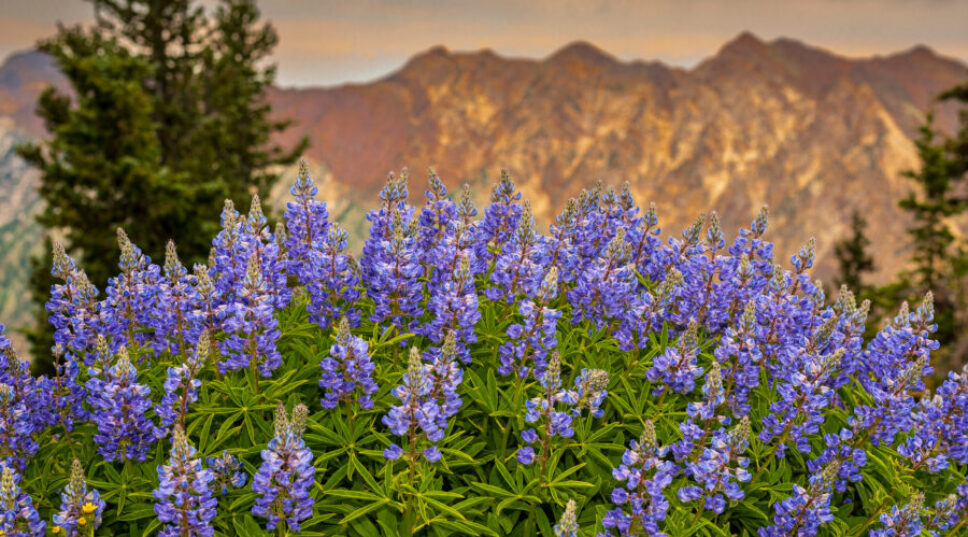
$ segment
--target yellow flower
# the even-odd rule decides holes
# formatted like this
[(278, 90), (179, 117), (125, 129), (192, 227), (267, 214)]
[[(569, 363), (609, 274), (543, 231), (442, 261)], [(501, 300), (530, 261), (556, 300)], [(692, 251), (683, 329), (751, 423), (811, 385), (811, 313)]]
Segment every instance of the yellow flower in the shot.
[(59, 526), (54, 526), (51, 531), (53, 532), (51, 533), (57, 534), (61, 533), (61, 527)]
[(86, 520), (84, 516), (78, 518), (77, 523), (80, 526), (82, 526), (86, 525)]
[(98, 507), (91, 502), (86, 502), (82, 507), (82, 509), (85, 514), (89, 514), (94, 512), (97, 508)]

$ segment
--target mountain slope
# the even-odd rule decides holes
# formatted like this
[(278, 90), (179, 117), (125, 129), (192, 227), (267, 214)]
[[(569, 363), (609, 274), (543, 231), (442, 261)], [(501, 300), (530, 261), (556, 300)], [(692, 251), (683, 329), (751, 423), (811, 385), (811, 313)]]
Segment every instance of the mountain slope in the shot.
[[(453, 54), (440, 46), (418, 55), (393, 75), (374, 83), (333, 88), (276, 90), (271, 96), (278, 115), (297, 119), (290, 139), (306, 132), (314, 140), (308, 156), (329, 169), (336, 184), (354, 184), (353, 201), (372, 199), (387, 171), (410, 165), (422, 186), (425, 166), (434, 166), (450, 186), (466, 181), (482, 189), (506, 166), (544, 220), (570, 196), (597, 178), (611, 184), (629, 181), (640, 202), (656, 201), (664, 227), (672, 232), (688, 224), (698, 213), (716, 209), (731, 227), (745, 224), (764, 202), (773, 208), (772, 236), (783, 253), (794, 251), (812, 234), (818, 238), (821, 274), (830, 275), (833, 242), (845, 234), (851, 211), (860, 209), (878, 232), (874, 247), (882, 278), (894, 272), (906, 243), (895, 202), (911, 188), (899, 173), (918, 164), (911, 139), (937, 93), (965, 79), (965, 65), (920, 47), (886, 57), (849, 59), (787, 39), (766, 42), (744, 33), (694, 69), (684, 70), (647, 62), (622, 62), (587, 43), (573, 43), (541, 61), (503, 58), (490, 51)], [(939, 125), (951, 131), (957, 121), (954, 107), (937, 107)]]
[[(573, 43), (541, 60), (502, 57), (489, 50), (457, 54), (439, 46), (415, 56), (398, 71), (376, 82), (328, 88), (272, 89), (269, 96), (278, 116), (294, 118), (294, 127), (275, 141), (289, 145), (305, 134), (313, 139), (307, 157), (318, 171), (322, 193), (353, 231), (365, 231), (361, 208), (371, 207), (388, 171), (408, 166), (413, 170), (412, 201), (421, 204), (426, 166), (434, 166), (451, 188), (470, 182), (482, 202), (502, 167), (507, 167), (545, 224), (566, 199), (599, 178), (609, 185), (629, 181), (640, 204), (655, 201), (666, 232), (677, 232), (702, 212), (718, 210), (728, 230), (746, 224), (764, 202), (771, 207), (771, 237), (785, 258), (811, 236), (817, 236), (819, 275), (831, 276), (833, 243), (847, 233), (850, 212), (861, 210), (875, 233), (873, 248), (882, 280), (897, 271), (907, 245), (896, 203), (911, 187), (899, 172), (918, 165), (912, 140), (927, 108), (935, 107), (938, 125), (951, 132), (957, 123), (956, 108), (933, 102), (939, 92), (965, 80), (966, 65), (920, 47), (884, 57), (850, 59), (785, 38), (767, 42), (743, 33), (693, 69), (674, 68), (655, 62), (624, 62), (586, 42)], [(64, 84), (46, 56), (33, 52), (10, 57), (0, 72), (0, 141), (0, 200), (7, 200), (0, 223), (0, 262), (9, 276), (0, 295), (0, 313), (22, 298), (24, 248), (7, 248), (13, 236), (23, 245), (37, 244), (29, 213), (38, 209), (33, 189), (36, 180), (7, 149), (14, 137), (40, 137), (44, 127), (32, 114), (36, 97), (46, 83)]]

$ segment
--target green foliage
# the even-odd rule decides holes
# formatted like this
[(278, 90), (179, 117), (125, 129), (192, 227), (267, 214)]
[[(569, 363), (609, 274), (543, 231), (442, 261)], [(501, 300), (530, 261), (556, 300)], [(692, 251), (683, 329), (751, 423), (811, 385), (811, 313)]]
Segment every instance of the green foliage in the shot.
[[(966, 212), (968, 201), (963, 192), (968, 164), (968, 107), (959, 112), (960, 128), (954, 137), (945, 137), (933, 127), (933, 114), (928, 113), (915, 142), (920, 162), (920, 169), (907, 171), (903, 174), (914, 182), (915, 189), (899, 202), (899, 207), (912, 218), (907, 231), (911, 239), (912, 254), (909, 267), (899, 273), (893, 282), (864, 293), (861, 285), (859, 295), (871, 297), (875, 317), (883, 317), (896, 309), (901, 302), (914, 300), (928, 290), (934, 292), (938, 329), (935, 335), (943, 347), (936, 361), (940, 370), (954, 369), (968, 361), (968, 313), (968, 245), (952, 229), (952, 220)], [(845, 282), (854, 268), (860, 237), (855, 230), (854, 237), (838, 246), (837, 254), (840, 261), (842, 278)], [(941, 94), (938, 99), (968, 103), (968, 84), (963, 84)], [(849, 261), (846, 266), (841, 258), (841, 248)]]
[[(271, 26), (259, 23), (259, 12), (253, 0), (221, 0), (211, 15), (191, 0), (92, 0), (98, 22), (93, 28), (62, 27), (56, 37), (39, 43), (39, 49), (51, 55), (72, 86), (69, 95), (48, 88), (41, 96), (37, 107), (52, 137), (46, 143), (21, 145), (19, 155), (43, 172), (40, 193), (46, 205), (38, 219), (48, 231), (63, 233), (66, 250), (82, 259), (91, 281), (102, 289), (113, 270), (114, 229), (123, 226), (137, 243), (163, 245), (168, 238), (175, 239), (184, 258), (190, 262), (205, 258), (216, 224), (213, 220), (225, 198), (246, 199), (255, 191), (265, 195), (278, 178), (274, 166), (292, 163), (305, 146), (305, 139), (289, 152), (269, 143), (270, 134), (284, 130), (289, 123), (271, 119), (265, 94), (276, 73), (265, 61), (279, 39)], [(49, 264), (41, 258), (34, 263), (33, 296), (40, 307), (49, 289)], [(35, 356), (45, 356), (52, 342), (41, 306), (36, 327), (30, 337)], [(161, 251), (147, 252), (158, 258)]]
[[(368, 537), (410, 535), (550, 536), (569, 499), (577, 501), (582, 536), (595, 535), (616, 483), (611, 474), (631, 439), (640, 437), (646, 420), (653, 421), (662, 444), (678, 439), (689, 396), (654, 397), (644, 372), (670, 344), (665, 329), (653, 335), (649, 348), (624, 353), (606, 329), (598, 330), (588, 323), (559, 322), (559, 346), (566, 383), (583, 368), (602, 368), (611, 373), (603, 418), (584, 416), (574, 422), (575, 437), (554, 439), (547, 466), (523, 466), (515, 461), (520, 431), (528, 427), (523, 418), (524, 401), (541, 391), (536, 381), (496, 376), (498, 347), (515, 315), (507, 304), (482, 300), (482, 320), (477, 327), (480, 342), (470, 347), (474, 364), (467, 366), (460, 390), (464, 404), (439, 445), (444, 457), (435, 465), (420, 459), (412, 471), (405, 460), (386, 461), (382, 451), (395, 440), (379, 419), (396, 399), (389, 392), (405, 371), (407, 350), (399, 344), (404, 339), (425, 350), (431, 343), (420, 336), (379, 331), (379, 326), (367, 322), (353, 333), (368, 340), (380, 387), (372, 410), (362, 411), (354, 404), (327, 410), (320, 407), (319, 364), (335, 340), (335, 330), (323, 331), (307, 319), (305, 294), (299, 293), (292, 304), (279, 314), (283, 363), (271, 379), (259, 379), (258, 388), (246, 370), (219, 376), (211, 363), (203, 370), (199, 401), (191, 405), (185, 430), (201, 456), (218, 456), (224, 449), (240, 458), (250, 479), (261, 463), (260, 452), (273, 436), (273, 411), (281, 400), (289, 409), (301, 402), (311, 407), (305, 442), (313, 450), (315, 467), (314, 514), (298, 535)], [(151, 492), (158, 484), (155, 466), (166, 463), (170, 440), (159, 441), (145, 462), (105, 463), (91, 439), (95, 426), (87, 421), (68, 435), (61, 429), (48, 430), (37, 440), (43, 446), (27, 469), (23, 485), (33, 496), (42, 517), (49, 518), (55, 512), (74, 457), (87, 462), (89, 484), (99, 489), (108, 504), (98, 536), (149, 535), (158, 529)], [(759, 419), (755, 418), (748, 452), (753, 480), (743, 485), (747, 497), (731, 504), (719, 517), (669, 495), (671, 506), (664, 530), (671, 536), (720, 537), (757, 535), (756, 529), (772, 522), (772, 504), (790, 495), (793, 484), (805, 485), (809, 476), (804, 455), (792, 449), (783, 460), (774, 456), (775, 447), (758, 441)], [(933, 504), (937, 493), (965, 480), (957, 471), (935, 474), (912, 470), (911, 463), (892, 448), (865, 446), (869, 459), (862, 482), (848, 487), (845, 497), (853, 502), (832, 506), (836, 519), (819, 530), (822, 537), (859, 536), (893, 505), (904, 505), (912, 491), (924, 490)], [(271, 536), (249, 512), (256, 496), (248, 484), (219, 498), (216, 536)], [(181, 362), (182, 356), (167, 357), (139, 367), (139, 381), (149, 386), (156, 401), (163, 389), (167, 366)], [(764, 370), (759, 387), (751, 393), (752, 416), (764, 416), (779, 394), (769, 387)], [(848, 422), (847, 410), (831, 407), (820, 432), (835, 433)], [(840, 390), (847, 409), (869, 396), (855, 383)], [(716, 343), (714, 338), (701, 338), (699, 365), (708, 369)], [(824, 448), (822, 434), (813, 434), (813, 454)], [(550, 307), (567, 308), (566, 300), (559, 297)], [(680, 474), (672, 490), (686, 481)], [(132, 352), (132, 364), (142, 354)]]
[(915, 142), (921, 162), (921, 169), (904, 172), (918, 185), (918, 193), (912, 192), (899, 202), (899, 206), (912, 216), (913, 224), (907, 229), (913, 244), (914, 283), (932, 290), (941, 279), (945, 264), (950, 258), (951, 246), (954, 236), (946, 219), (962, 212), (966, 209), (965, 201), (954, 195), (954, 178), (953, 162), (949, 157), (944, 145), (936, 142), (937, 135), (932, 126), (933, 116), (929, 113), (925, 123), (919, 130), (920, 136)]

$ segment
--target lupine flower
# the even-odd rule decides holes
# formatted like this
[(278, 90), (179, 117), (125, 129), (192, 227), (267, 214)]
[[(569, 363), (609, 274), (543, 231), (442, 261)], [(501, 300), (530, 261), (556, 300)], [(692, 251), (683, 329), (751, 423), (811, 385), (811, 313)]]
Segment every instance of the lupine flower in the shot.
[(115, 345), (143, 345), (149, 342), (150, 335), (136, 332), (135, 328), (152, 326), (152, 317), (157, 305), (161, 291), (160, 267), (151, 263), (150, 258), (142, 254), (141, 250), (131, 242), (123, 229), (117, 228), (118, 245), (121, 251), (119, 266), (122, 272), (117, 276), (109, 279), (105, 299), (101, 304), (99, 312), (101, 326), (109, 340)]
[(215, 294), (219, 300), (215, 306), (224, 306), (234, 303), (236, 299), (236, 294), (242, 290), (241, 283), (245, 275), (251, 254), (248, 250), (244, 234), (245, 220), (235, 208), (234, 203), (226, 198), (221, 215), (221, 221), (222, 229), (213, 240), (213, 246), (208, 267), (212, 272), (212, 279), (215, 289)]
[(697, 332), (698, 327), (696, 322), (691, 322), (685, 332), (683, 332), (675, 346), (667, 348), (664, 353), (655, 357), (651, 368), (646, 371), (646, 377), (654, 385), (653, 395), (661, 394), (667, 387), (680, 394), (687, 394), (693, 391), (695, 387), (695, 379), (703, 375), (703, 368), (698, 366), (697, 357), (699, 350)]
[(296, 200), (288, 202), (284, 216), (288, 231), (288, 238), (284, 241), (289, 262), (289, 272), (297, 277), (300, 282), (305, 285), (312, 280), (312, 252), (319, 250), (329, 233), (329, 218), (326, 203), (314, 199), (318, 191), (305, 162), (301, 161), (296, 179), (290, 191)]
[(98, 315), (97, 289), (92, 285), (84, 271), (76, 267), (74, 260), (68, 257), (63, 247), (59, 242), (55, 242), (53, 248), (52, 275), (65, 283), (52, 285), (51, 298), (45, 305), (45, 309), (49, 312), (48, 321), (54, 328), (54, 342), (63, 348), (66, 361), (71, 362), (82, 358), (86, 365), (90, 365), (85, 353), (93, 347), (100, 322)]
[(702, 453), (706, 446), (707, 437), (713, 428), (718, 428), (729, 421), (725, 416), (717, 415), (717, 410), (725, 401), (723, 381), (720, 365), (714, 361), (705, 376), (705, 381), (702, 389), (703, 397), (701, 401), (688, 403), (686, 409), (687, 419), (680, 423), (679, 429), (683, 439), (670, 446), (676, 461), (680, 462), (696, 453)]
[(269, 230), (266, 218), (261, 207), (261, 201), (258, 194), (253, 194), (250, 205), (250, 211), (244, 222), (242, 240), (245, 244), (248, 255), (257, 259), (259, 264), (259, 268), (267, 291), (268, 299), (276, 310), (281, 310), (287, 306), (291, 298), (291, 291), (287, 286), (287, 259), (279, 255), (279, 245)]
[(218, 290), (214, 284), (209, 266), (202, 264), (195, 264), (193, 268), (192, 286), (188, 310), (186, 314), (187, 321), (186, 338), (186, 344), (196, 344), (205, 332), (212, 334), (217, 333), (221, 328), (223, 320), (221, 314), (225, 308), (220, 308), (221, 300)]
[[(585, 370), (575, 379), (575, 390), (562, 390), (561, 361), (557, 351), (553, 351), (552, 356), (540, 379), (543, 395), (525, 401), (525, 421), (530, 424), (539, 422), (540, 435), (537, 429), (527, 429), (521, 433), (521, 439), (530, 444), (541, 442), (541, 462), (543, 467), (547, 459), (551, 440), (556, 436), (568, 439), (574, 435), (572, 424), (573, 417), (580, 417), (582, 409), (588, 409), (593, 416), (600, 417), (602, 413), (599, 408), (607, 393), (608, 374), (601, 370)], [(525, 465), (530, 464), (534, 458), (534, 449), (528, 445), (518, 450), (518, 462)], [(569, 411), (557, 410), (558, 403)]]
[(752, 478), (747, 469), (749, 460), (743, 455), (749, 445), (750, 425), (748, 417), (744, 417), (734, 429), (728, 432), (723, 428), (713, 434), (709, 447), (704, 448), (698, 460), (685, 463), (684, 473), (696, 482), (698, 486), (691, 485), (680, 488), (677, 493), (679, 500), (687, 503), (704, 497), (704, 508), (718, 514), (725, 510), (726, 500), (737, 501), (742, 499), (745, 495), (739, 484), (747, 482)]
[[(522, 440), (529, 444), (534, 444), (543, 438), (543, 446), (542, 456), (547, 457), (545, 445), (554, 437), (559, 436), (569, 438), (575, 434), (571, 425), (573, 416), (568, 412), (556, 411), (556, 404), (566, 395), (561, 389), (561, 362), (558, 354), (555, 350), (540, 380), (540, 384), (544, 391), (543, 395), (528, 400), (525, 404), (525, 421), (530, 424), (543, 420), (543, 428), (541, 436), (535, 429), (528, 429), (521, 433)], [(529, 446), (523, 446), (518, 453), (518, 461), (522, 464), (530, 464), (534, 458), (534, 449)]]
[(72, 464), (70, 480), (61, 495), (61, 502), (60, 511), (53, 516), (53, 533), (68, 537), (84, 537), (94, 535), (95, 530), (101, 525), (105, 503), (96, 489), (88, 489), (83, 467), (79, 461), (75, 459)]
[(432, 386), (430, 392), (430, 397), (436, 399), (439, 412), (437, 420), (440, 429), (446, 430), (448, 418), (455, 416), (462, 405), (462, 400), (456, 389), (463, 379), (463, 372), (457, 361), (457, 348), (456, 337), (452, 331), (447, 335), (442, 346), (438, 349), (431, 349)]
[(484, 295), (491, 300), (512, 303), (520, 296), (532, 298), (537, 294), (549, 259), (545, 239), (537, 233), (533, 215), (529, 203), (525, 202), (512, 240), (504, 244), (501, 253), (497, 256), (489, 277), (491, 285), (484, 290)]
[(167, 352), (174, 354), (182, 351), (186, 340), (187, 318), (192, 292), (187, 271), (180, 261), (173, 241), (168, 241), (166, 248), (165, 263), (163, 267), (163, 276), (159, 283), (159, 294), (152, 320), (152, 325), (155, 331), (154, 338), (152, 344), (157, 352)]
[(187, 536), (212, 537), (215, 531), (210, 522), (216, 517), (217, 500), (212, 496), (211, 485), (215, 478), (212, 471), (204, 468), (180, 425), (173, 430), (169, 465), (158, 466), (159, 486), (152, 492), (156, 501), (154, 509), (159, 521), (166, 523), (158, 535), (165, 537), (183, 537)]
[(310, 263), (302, 265), (300, 279), (306, 279), (305, 284), (310, 297), (307, 309), (310, 315), (310, 320), (326, 328), (337, 322), (344, 315), (349, 321), (351, 326), (358, 326), (360, 322), (360, 314), (356, 307), (360, 294), (357, 288), (359, 281), (358, 271), (350, 256), (346, 255), (347, 232), (334, 223), (324, 238), (319, 239), (320, 245), (309, 253)]
[[(421, 264), (429, 268), (437, 268), (436, 256), (440, 245), (452, 237), (454, 223), (458, 217), (456, 204), (447, 197), (447, 189), (433, 169), (429, 169), (429, 173), (426, 205), (420, 212), (417, 244)], [(432, 280), (442, 276), (438, 274), (433, 274)]]
[(351, 334), (349, 320), (342, 318), (336, 336), (336, 342), (330, 349), (330, 354), (319, 363), (323, 373), (318, 385), (325, 390), (321, 405), (325, 408), (334, 408), (341, 402), (348, 404), (355, 402), (364, 410), (372, 409), (373, 405), (371, 395), (377, 391), (378, 386), (373, 377), (375, 366), (370, 359), (368, 345), (363, 339)]
[(454, 334), (456, 341), (456, 351), (461, 362), (468, 363), (472, 360), (466, 346), (477, 341), (477, 336), (474, 329), (481, 317), (478, 307), (478, 298), (470, 268), (470, 263), (466, 255), (461, 253), (457, 268), (451, 279), (444, 279), (436, 291), (428, 300), (428, 310), (433, 313), (433, 320), (422, 328), (421, 332), (438, 344), (444, 340), (446, 334)]
[(922, 533), (923, 522), (921, 516), (924, 504), (924, 494), (919, 492), (914, 495), (909, 503), (902, 508), (893, 505), (890, 513), (882, 513), (879, 518), (884, 527), (870, 530), (869, 537), (919, 537)]
[(867, 465), (867, 453), (862, 449), (854, 446), (854, 432), (848, 428), (842, 428), (838, 434), (825, 434), (823, 438), (826, 446), (819, 456), (807, 462), (807, 468), (812, 473), (818, 473), (833, 462), (837, 473), (834, 477), (833, 486), (839, 492), (845, 492), (848, 483), (856, 483), (861, 481), (863, 477), (860, 470)]
[(575, 389), (566, 391), (561, 399), (562, 403), (573, 406), (572, 414), (576, 416), (580, 415), (582, 410), (588, 409), (593, 417), (603, 417), (603, 412), (600, 407), (607, 395), (609, 376), (606, 371), (599, 369), (582, 369), (581, 373), (575, 380)]
[[(420, 351), (415, 347), (411, 347), (409, 357), (407, 373), (403, 376), (402, 383), (394, 388), (391, 393), (400, 400), (400, 404), (392, 406), (388, 412), (382, 419), (382, 423), (388, 427), (393, 434), (406, 437), (409, 442), (410, 450), (406, 453), (411, 460), (416, 459), (418, 439), (424, 437), (433, 444), (443, 439), (445, 430), (440, 427), (441, 409), (436, 398), (431, 396), (435, 381), (432, 367), (423, 362)], [(402, 448), (396, 444), (391, 444), (383, 453), (388, 460), (395, 460), (403, 454)], [(436, 446), (431, 445), (422, 452), (427, 461), (434, 462), (439, 459), (440, 453)]]
[(422, 306), (423, 282), (419, 279), (423, 274), (423, 266), (419, 263), (417, 245), (417, 221), (414, 217), (414, 209), (405, 202), (407, 194), (406, 173), (398, 179), (391, 174), (380, 196), (385, 205), (378, 211), (372, 211), (366, 216), (372, 223), (369, 238), (364, 246), (361, 264), (368, 297), (374, 301), (374, 311), (370, 319), (376, 323), (387, 322), (401, 330), (410, 329), (423, 312)]
[(222, 495), (227, 494), (230, 488), (241, 488), (246, 484), (247, 476), (243, 469), (243, 464), (234, 456), (228, 453), (228, 451), (224, 451), (219, 457), (207, 457), (206, 462), (214, 477), (212, 484), (214, 490), (219, 490)]
[(734, 416), (742, 416), (748, 414), (750, 410), (748, 401), (750, 392), (759, 385), (759, 376), (762, 354), (754, 339), (756, 332), (756, 301), (748, 301), (737, 326), (726, 328), (724, 335), (714, 351), (715, 360), (723, 369), (724, 376), (727, 380), (725, 403), (729, 406)]
[(83, 404), (87, 394), (83, 384), (79, 381), (80, 367), (78, 361), (69, 356), (61, 345), (55, 344), (53, 351), (55, 374), (42, 390), (49, 393), (50, 405), (47, 424), (52, 426), (58, 424), (63, 425), (67, 432), (73, 432), (75, 424), (86, 421), (89, 417), (89, 413)]
[(832, 521), (834, 517), (830, 509), (831, 490), (837, 474), (837, 463), (830, 463), (819, 473), (810, 475), (808, 488), (793, 484), (793, 495), (773, 505), (774, 511), (773, 525), (757, 529), (759, 537), (812, 537), (816, 535), (820, 525)]
[[(763, 418), (763, 428), (759, 435), (761, 442), (768, 443), (778, 436), (776, 454), (779, 458), (784, 456), (788, 439), (802, 453), (810, 453), (809, 435), (816, 434), (824, 420), (823, 409), (829, 405), (834, 392), (831, 383), (837, 376), (839, 365), (844, 353), (841, 348), (831, 354), (819, 356), (804, 355), (799, 349), (789, 351), (797, 356), (790, 358), (785, 370), (785, 376), (775, 384), (781, 399), (770, 404), (770, 414)], [(796, 366), (796, 362), (801, 364), (802, 369)]]
[(873, 405), (858, 405), (854, 410), (851, 425), (859, 430), (871, 430), (871, 440), (873, 444), (892, 443), (898, 432), (911, 430), (913, 424), (915, 401), (912, 394), (925, 390), (923, 378), (934, 370), (929, 366), (930, 352), (938, 347), (937, 341), (930, 339), (930, 334), (936, 328), (933, 324), (933, 298), (929, 292), (916, 312), (910, 313), (905, 302), (896, 318), (869, 343), (865, 359), (860, 363), (858, 379), (873, 398)]
[(491, 203), (485, 210), (483, 219), (478, 226), (474, 249), (474, 256), (480, 264), (475, 266), (475, 273), (488, 271), (492, 268), (497, 256), (494, 252), (500, 252), (513, 235), (520, 220), (522, 208), (518, 201), (521, 197), (520, 193), (515, 191), (515, 187), (507, 170), (502, 170), (500, 181), (495, 186), (490, 197)]
[(940, 532), (952, 527), (960, 521), (965, 507), (963, 500), (959, 501), (958, 495), (951, 494), (943, 499), (939, 500), (935, 503), (934, 515), (929, 522), (925, 525), (932, 536), (936, 536)]
[(566, 505), (566, 508), (559, 521), (554, 527), (555, 537), (577, 537), (580, 527), (577, 521), (577, 508), (576, 503), (573, 499), (569, 499)]
[(223, 359), (218, 365), (219, 372), (224, 374), (228, 371), (242, 370), (251, 366), (253, 373), (257, 370), (265, 379), (271, 377), (273, 371), (282, 364), (281, 356), (275, 344), (281, 334), (278, 329), (278, 321), (274, 315), (271, 292), (267, 287), (256, 254), (252, 254), (249, 260), (242, 286), (235, 303), (226, 306), (223, 328), (229, 337), (220, 343), (220, 348)]
[(168, 375), (164, 384), (165, 394), (159, 404), (155, 406), (155, 412), (161, 419), (161, 426), (170, 427), (178, 422), (183, 428), (190, 404), (198, 401), (198, 390), (201, 385), (201, 380), (197, 378), (199, 373), (207, 363), (211, 347), (211, 342), (207, 333), (203, 333), (191, 358), (186, 362), (178, 366), (168, 368)]
[(0, 473), (0, 535), (14, 537), (40, 537), (44, 535), (46, 530), (46, 523), (40, 519), (30, 497), (19, 488), (20, 477), (11, 466), (1, 463), (2, 469)]
[(587, 266), (576, 275), (574, 287), (568, 291), (567, 296), (572, 308), (572, 322), (577, 324), (584, 319), (590, 322), (599, 330), (606, 325), (610, 319), (622, 319), (628, 316), (637, 317), (641, 312), (642, 306), (636, 293), (637, 281), (634, 269), (630, 262), (631, 250), (625, 239), (625, 229), (619, 228), (608, 244), (603, 254), (588, 261)]
[(557, 346), (557, 324), (562, 312), (547, 306), (555, 298), (558, 288), (558, 273), (556, 268), (552, 267), (545, 276), (538, 292), (537, 302), (527, 298), (522, 299), (518, 310), (523, 318), (523, 323), (512, 323), (507, 330), (508, 341), (502, 344), (498, 351), (501, 363), (497, 371), (504, 376), (514, 373), (523, 378), (533, 371), (537, 377), (542, 374), (546, 365), (547, 354)]
[(616, 530), (622, 537), (644, 534), (657, 537), (666, 537), (661, 530), (669, 505), (663, 490), (670, 485), (679, 468), (672, 462), (664, 459), (668, 452), (668, 447), (659, 446), (653, 422), (647, 419), (640, 439), (630, 441), (630, 447), (624, 452), (621, 464), (613, 469), (612, 476), (624, 485), (612, 490), (611, 501), (618, 507), (607, 512), (602, 522), (606, 530), (599, 537), (612, 537), (611, 529)]
[(35, 379), (30, 375), (29, 364), (20, 360), (13, 348), (9, 339), (4, 336), (4, 326), (0, 323), (0, 450), (4, 455), (12, 457), (18, 468), (22, 469), (26, 468), (26, 461), (38, 451), (39, 446), (34, 437), (50, 423), (56, 422), (56, 416), (50, 416), (49, 383), (44, 379)]
[(115, 364), (104, 371), (104, 379), (98, 378), (96, 369), (92, 369), (92, 378), (86, 383), (89, 394), (88, 402), (93, 409), (92, 417), (97, 426), (98, 431), (93, 438), (98, 447), (98, 451), (108, 462), (130, 460), (144, 461), (150, 448), (163, 433), (153, 424), (146, 414), (151, 407), (150, 388), (138, 383), (137, 371), (135, 365), (131, 363), (126, 347), (120, 347)]
[(304, 444), (303, 435), (307, 424), (308, 408), (302, 404), (295, 406), (290, 419), (281, 403), (277, 407), (274, 424), (275, 436), (262, 452), (262, 464), (252, 482), (252, 490), (260, 495), (252, 509), (254, 515), (267, 519), (266, 528), (272, 530), (283, 523), (293, 532), (301, 531), (300, 522), (311, 517), (315, 500), (309, 495), (315, 472), (312, 451)]

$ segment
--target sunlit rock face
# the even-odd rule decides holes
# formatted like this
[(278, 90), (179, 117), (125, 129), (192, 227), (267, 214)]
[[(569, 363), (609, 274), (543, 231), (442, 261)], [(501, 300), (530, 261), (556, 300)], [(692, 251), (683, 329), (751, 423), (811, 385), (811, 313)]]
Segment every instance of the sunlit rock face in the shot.
[(920, 47), (886, 57), (849, 59), (790, 40), (763, 41), (744, 33), (694, 69), (684, 70), (653, 62), (623, 62), (586, 43), (575, 43), (540, 61), (501, 57), (490, 51), (453, 53), (438, 47), (414, 57), (399, 71), (377, 82), (332, 88), (275, 90), (271, 95), (278, 114), (296, 118), (296, 126), (282, 141), (289, 142), (306, 133), (314, 140), (308, 156), (322, 166), (335, 192), (349, 197), (348, 204), (373, 197), (388, 171), (410, 166), (418, 202), (427, 166), (433, 166), (449, 185), (471, 182), (482, 200), (503, 166), (509, 169), (545, 223), (567, 198), (597, 179), (615, 185), (628, 180), (640, 203), (656, 202), (664, 229), (676, 233), (699, 213), (717, 210), (729, 228), (747, 224), (762, 203), (771, 206), (771, 234), (782, 254), (792, 253), (811, 236), (817, 236), (820, 276), (832, 275), (834, 242), (847, 233), (850, 214), (856, 209), (865, 213), (873, 232), (879, 280), (894, 274), (907, 246), (896, 202), (912, 186), (899, 172), (918, 165), (912, 140), (927, 108), (935, 106), (940, 127), (952, 131), (956, 121), (955, 108), (936, 105), (934, 96), (965, 79), (965, 65)]
[[(415, 56), (397, 72), (376, 82), (328, 88), (273, 89), (269, 95), (277, 115), (296, 119), (293, 127), (274, 141), (286, 145), (307, 134), (312, 142), (307, 155), (334, 216), (341, 219), (357, 240), (365, 229), (362, 210), (377, 193), (388, 171), (410, 167), (412, 201), (421, 204), (427, 166), (433, 166), (452, 190), (462, 183), (472, 184), (481, 202), (503, 166), (509, 169), (531, 203), (539, 221), (547, 224), (568, 197), (599, 179), (614, 186), (628, 180), (639, 203), (656, 202), (664, 231), (675, 234), (702, 212), (718, 211), (728, 229), (748, 224), (762, 203), (771, 206), (771, 235), (784, 259), (811, 236), (817, 237), (819, 277), (832, 275), (834, 243), (847, 233), (851, 211), (858, 209), (868, 218), (880, 281), (896, 272), (905, 254), (904, 222), (895, 204), (911, 187), (899, 172), (917, 165), (912, 139), (926, 109), (934, 106), (939, 126), (951, 132), (957, 121), (956, 108), (934, 102), (936, 94), (964, 80), (967, 66), (922, 47), (884, 57), (850, 59), (787, 39), (766, 42), (744, 33), (698, 66), (687, 70), (652, 62), (623, 62), (588, 43), (573, 43), (542, 60), (504, 58), (488, 50), (459, 54), (438, 47)], [(0, 68), (0, 315), (11, 326), (28, 320), (23, 306), (29, 253), (40, 243), (32, 215), (38, 210), (37, 177), (12, 153), (16, 141), (43, 136), (43, 123), (33, 114), (37, 96), (48, 84), (65, 85), (49, 57), (35, 51), (10, 56)], [(275, 201), (289, 188), (280, 184)]]

